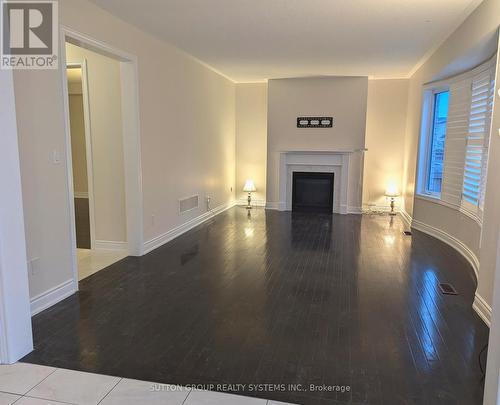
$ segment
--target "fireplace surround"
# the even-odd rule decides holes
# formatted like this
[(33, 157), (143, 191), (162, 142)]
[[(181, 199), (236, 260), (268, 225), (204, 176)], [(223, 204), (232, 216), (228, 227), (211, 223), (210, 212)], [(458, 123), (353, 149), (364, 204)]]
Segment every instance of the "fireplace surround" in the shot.
[(334, 173), (333, 208), (333, 213), (347, 214), (352, 213), (360, 213), (362, 176), (362, 151), (348, 150), (346, 151), (285, 151), (279, 152), (279, 164), (277, 168), (278, 202), (268, 201), (267, 207), (283, 211), (292, 211), (293, 172), (307, 172)]

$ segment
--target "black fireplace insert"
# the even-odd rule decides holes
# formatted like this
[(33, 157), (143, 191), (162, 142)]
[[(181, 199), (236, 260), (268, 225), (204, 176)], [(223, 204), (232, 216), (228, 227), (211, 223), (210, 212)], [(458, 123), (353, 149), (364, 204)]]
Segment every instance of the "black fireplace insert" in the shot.
[(334, 173), (312, 172), (293, 172), (292, 197), (292, 211), (326, 213), (332, 213), (333, 207)]

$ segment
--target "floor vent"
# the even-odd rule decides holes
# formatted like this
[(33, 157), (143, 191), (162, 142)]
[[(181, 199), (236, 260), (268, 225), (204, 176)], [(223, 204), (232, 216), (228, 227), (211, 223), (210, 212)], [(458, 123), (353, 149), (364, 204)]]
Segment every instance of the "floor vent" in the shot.
[(407, 236), (412, 236), (412, 232), (410, 231), (404, 231), (403, 234)]
[(451, 284), (447, 283), (440, 283), (439, 286), (440, 289), (443, 294), (450, 295), (458, 295), (457, 291), (455, 289)]
[(192, 210), (193, 209), (198, 208), (199, 200), (198, 195), (186, 198), (179, 200), (179, 212), (181, 213)]

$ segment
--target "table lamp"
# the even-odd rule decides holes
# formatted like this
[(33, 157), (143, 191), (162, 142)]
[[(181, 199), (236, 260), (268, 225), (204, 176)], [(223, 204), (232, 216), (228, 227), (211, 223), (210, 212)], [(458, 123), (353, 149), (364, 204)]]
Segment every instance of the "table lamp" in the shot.
[(394, 185), (389, 185), (386, 190), (385, 195), (386, 197), (390, 198), (390, 206), (391, 210), (388, 215), (396, 215), (395, 210), (394, 212), (395, 202), (395, 198), (399, 196), (399, 193), (397, 189)]
[(248, 193), (247, 202), (247, 209), (251, 209), (251, 193), (256, 191), (256, 188), (254, 183), (253, 180), (249, 179), (247, 180), (246, 181), (243, 190), (243, 191)]

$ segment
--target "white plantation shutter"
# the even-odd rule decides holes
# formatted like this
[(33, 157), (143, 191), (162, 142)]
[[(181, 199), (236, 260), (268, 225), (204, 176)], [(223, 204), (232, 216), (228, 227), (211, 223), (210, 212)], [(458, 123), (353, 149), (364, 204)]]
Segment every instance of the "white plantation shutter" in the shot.
[(493, 105), (495, 92), (495, 71), (492, 69), (490, 72), (490, 95), (488, 105), (488, 121), (486, 125), (485, 140), (483, 151), (482, 167), (481, 190), (480, 198), (479, 202), (479, 206), (481, 213), (481, 217), (484, 207), (486, 186), (487, 176), (487, 172), (489, 153), (489, 149), (491, 133), (491, 121), (493, 109)]
[(475, 214), (480, 214), (484, 201), (484, 193), (486, 181), (489, 139), (494, 87), (494, 77), (491, 68), (476, 75), (472, 78), (471, 91), (471, 97), (469, 119), (468, 132), (466, 138), (466, 150), (464, 168), (462, 207), (467, 210)]
[(462, 198), (462, 190), (464, 178), (464, 163), (466, 151), (465, 145), (465, 141), (469, 128), (469, 118), (471, 94), (471, 89), (470, 80), (462, 80), (452, 83), (449, 88), (450, 96), (445, 149), (445, 154), (443, 170), (443, 181), (441, 193), (441, 200), (458, 207), (460, 206)]

